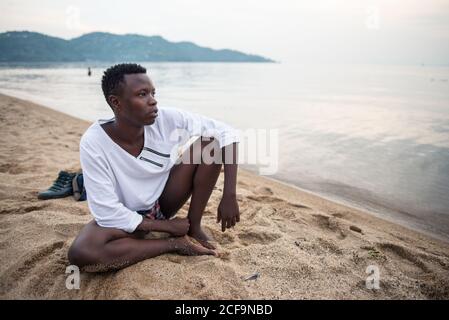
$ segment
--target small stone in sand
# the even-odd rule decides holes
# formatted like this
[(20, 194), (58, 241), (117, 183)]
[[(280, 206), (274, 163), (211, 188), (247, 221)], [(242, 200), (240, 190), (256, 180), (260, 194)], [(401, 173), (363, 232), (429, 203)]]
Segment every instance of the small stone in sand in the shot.
[(362, 231), (359, 227), (351, 225), (350, 227), (350, 231), (351, 230), (355, 232), (362, 233)]
[(259, 278), (260, 276), (261, 275), (257, 272), (248, 277), (244, 279), (244, 281), (253, 280), (255, 280)]

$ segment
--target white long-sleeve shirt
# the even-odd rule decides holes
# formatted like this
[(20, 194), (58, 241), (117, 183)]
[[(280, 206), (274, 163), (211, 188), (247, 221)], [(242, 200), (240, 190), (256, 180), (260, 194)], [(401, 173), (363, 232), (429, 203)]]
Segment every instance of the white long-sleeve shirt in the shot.
[(161, 195), (167, 181), (179, 148), (187, 137), (180, 138), (179, 131), (183, 131), (190, 137), (196, 136), (213, 137), (218, 141), (220, 148), (235, 142), (239, 142), (239, 136), (237, 130), (222, 122), (204, 116), (173, 108), (159, 108), (158, 116), (152, 125), (144, 126), (144, 147), (139, 155), (135, 157), (126, 151), (111, 139), (100, 125), (115, 119), (100, 119), (93, 123), (81, 137), (80, 146), (80, 158), (89, 209), (98, 224), (103, 227), (119, 228), (131, 234), (142, 221), (143, 217), (135, 211), (150, 209)]

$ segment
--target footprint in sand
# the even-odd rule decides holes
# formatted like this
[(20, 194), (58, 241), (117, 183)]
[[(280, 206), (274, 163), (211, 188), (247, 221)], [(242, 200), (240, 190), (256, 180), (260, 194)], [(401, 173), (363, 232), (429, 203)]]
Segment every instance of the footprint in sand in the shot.
[(30, 213), (28, 212), (38, 211), (44, 209), (49, 206), (49, 204), (43, 203), (41, 204), (28, 205), (20, 208), (20, 211), (24, 213)]
[(330, 231), (337, 234), (338, 238), (342, 239), (346, 238), (347, 234), (344, 231), (340, 226), (335, 218), (333, 217), (320, 214), (316, 214), (312, 215), (314, 216), (316, 220), (319, 227), (325, 230)]
[(8, 163), (0, 165), (0, 173), (5, 173), (14, 174), (12, 175), (20, 174), (26, 171), (26, 169), (25, 169), (16, 163)]
[(29, 213), (34, 211), (38, 211), (44, 209), (49, 206), (49, 204), (43, 203), (41, 204), (30, 204), (24, 205), (17, 207), (17, 205), (11, 206), (13, 207), (5, 207), (0, 210), (0, 214), (22, 214)]
[(282, 237), (281, 233), (276, 233), (264, 231), (251, 231), (247, 230), (245, 231), (238, 233), (238, 237), (242, 244), (246, 246), (254, 244), (268, 244), (273, 242)]
[(426, 253), (421, 253), (417, 255), (426, 261), (432, 261), (437, 263), (444, 269), (448, 271), (449, 271), (449, 258), (443, 254), (439, 254), (434, 252), (430, 252)]
[(82, 223), (61, 223), (54, 226), (54, 231), (59, 234), (70, 237), (75, 237), (84, 226), (86, 224)]
[(264, 196), (270, 196), (274, 194), (271, 188), (267, 187), (259, 187), (257, 188), (256, 189), (256, 193), (261, 195)]
[(242, 204), (241, 208), (245, 215), (249, 220), (256, 219), (259, 213), (264, 216), (270, 216), (270, 219), (276, 219), (276, 217), (281, 217), (293, 222), (303, 224), (307, 223), (301, 218), (302, 211), (297, 209), (305, 209), (309, 210), (310, 208), (301, 204), (291, 203), (283, 199), (274, 196), (264, 195), (250, 195), (245, 197), (245, 200), (256, 201), (263, 206), (257, 206), (251, 205), (251, 202), (245, 201)]
[(363, 250), (367, 251), (367, 258), (385, 261), (387, 257), (374, 247), (372, 246), (361, 246), (360, 248)]
[(332, 216), (336, 218), (341, 218), (339, 219), (344, 218), (347, 216), (344, 214), (339, 212), (337, 213), (333, 213)]
[(430, 271), (423, 261), (418, 258), (417, 259), (417, 254), (412, 252), (412, 251), (402, 246), (396, 244), (390, 243), (378, 243), (377, 246), (382, 250), (389, 253), (397, 256), (410, 262), (411, 264), (425, 272), (426, 272)]
[(332, 241), (321, 238), (318, 238), (317, 241), (318, 245), (324, 250), (333, 254), (341, 255), (343, 252), (341, 248), (340, 248)]
[(307, 225), (307, 221), (303, 218), (302, 212), (297, 212), (299, 211), (290, 207), (286, 207), (282, 208), (283, 207), (279, 208), (273, 208), (274, 211), (272, 217), (273, 220), (283, 222), (285, 223), (294, 222), (298, 224)]

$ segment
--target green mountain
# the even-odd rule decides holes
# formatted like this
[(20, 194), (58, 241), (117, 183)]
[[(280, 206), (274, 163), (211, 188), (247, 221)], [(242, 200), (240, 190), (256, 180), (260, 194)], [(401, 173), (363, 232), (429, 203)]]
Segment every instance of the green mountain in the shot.
[(272, 60), (256, 55), (250, 55), (229, 49), (218, 50), (202, 47), (190, 42), (171, 42), (159, 36), (145, 36), (134, 34), (120, 35), (97, 32), (86, 34), (70, 40), (61, 39), (34, 32), (25, 31), (21, 32), (14, 31), (12, 32), (0, 33), (0, 62), (66, 62), (89, 61), (102, 61), (106, 62), (117, 61), (158, 61), (201, 62), (273, 62)]

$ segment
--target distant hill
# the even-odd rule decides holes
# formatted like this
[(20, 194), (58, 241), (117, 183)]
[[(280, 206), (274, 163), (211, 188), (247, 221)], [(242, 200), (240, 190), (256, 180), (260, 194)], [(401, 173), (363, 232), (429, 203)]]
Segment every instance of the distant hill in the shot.
[(202, 47), (190, 42), (171, 42), (159, 36), (145, 36), (134, 34), (120, 35), (98, 32), (91, 33), (69, 40), (48, 36), (40, 33), (24, 31), (22, 32), (14, 31), (12, 32), (0, 33), (0, 62), (66, 62), (89, 61), (158, 61), (201, 62), (273, 62), (272, 60), (256, 55), (251, 55), (229, 49), (218, 50)]

